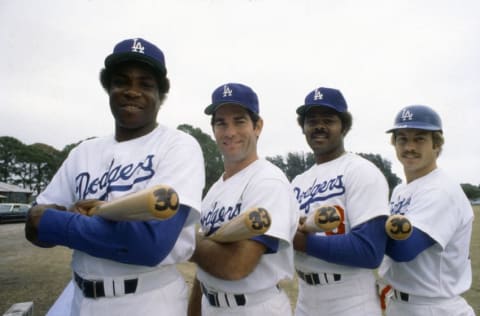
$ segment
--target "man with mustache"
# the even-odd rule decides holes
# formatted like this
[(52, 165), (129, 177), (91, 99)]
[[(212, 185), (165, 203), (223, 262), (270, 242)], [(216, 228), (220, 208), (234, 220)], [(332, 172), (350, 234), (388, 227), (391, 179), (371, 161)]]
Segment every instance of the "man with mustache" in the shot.
[(472, 280), (471, 262), (469, 254), (473, 217), (473, 210), (460, 185), (447, 176), (436, 164), (444, 143), (441, 118), (431, 107), (420, 105), (406, 106), (397, 114), (393, 128), (387, 131), (391, 136), (391, 142), (395, 149), (397, 157), (403, 166), (406, 182), (397, 186), (392, 193), (390, 208), (392, 214), (402, 214), (408, 217), (414, 228), (411, 236), (406, 240), (399, 241), (388, 239), (386, 251), (387, 256), (381, 268), (380, 272), (393, 289), (393, 295), (387, 307), (386, 314), (390, 316), (408, 315), (412, 316), (435, 315), (474, 315), (473, 310), (460, 295), (470, 288)]
[(355, 316), (362, 315), (382, 315), (376, 292), (374, 269), (379, 266), (383, 258), (387, 239), (384, 226), (388, 213), (388, 187), (385, 177), (374, 164), (358, 155), (347, 152), (344, 147), (344, 139), (352, 125), (352, 118), (342, 93), (336, 89), (321, 87), (312, 91), (306, 96), (304, 105), (297, 108), (298, 122), (307, 141), (315, 156), (315, 164), (308, 170), (296, 177), (292, 182), (298, 203), (298, 210), (301, 216), (306, 216), (321, 206), (332, 206), (340, 211), (342, 220), (340, 226), (332, 232), (322, 233), (304, 233), (301, 222), (294, 238), (295, 264), (299, 280), (299, 293), (296, 308), (296, 316), (329, 315)]

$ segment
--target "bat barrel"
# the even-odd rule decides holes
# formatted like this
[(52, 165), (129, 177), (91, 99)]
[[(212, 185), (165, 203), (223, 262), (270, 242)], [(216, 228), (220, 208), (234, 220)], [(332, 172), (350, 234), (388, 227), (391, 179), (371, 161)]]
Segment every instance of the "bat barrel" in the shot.
[(149, 209), (154, 218), (165, 219), (172, 217), (178, 210), (179, 208), (179, 198), (177, 192), (173, 188), (166, 186), (162, 185), (157, 187), (153, 192), (151, 196), (151, 202), (152, 207)]
[(328, 232), (338, 228), (342, 221), (342, 218), (338, 209), (334, 206), (327, 206), (320, 206), (319, 208), (315, 209), (313, 213), (309, 214), (304, 224), (302, 229), (307, 232)]
[(118, 221), (143, 221), (156, 219), (159, 220), (165, 220), (175, 215), (179, 208), (180, 203), (177, 192), (172, 188), (166, 185), (157, 185), (139, 191), (99, 205), (90, 215), (98, 215), (111, 220)]
[(395, 214), (388, 217), (388, 218), (385, 224), (385, 228), (387, 235), (391, 238), (395, 240), (404, 240), (410, 237), (413, 230), (413, 226), (407, 217), (403, 215), (399, 214)]
[(249, 239), (256, 236), (264, 234), (271, 227), (271, 218), (269, 213), (266, 209), (254, 207), (243, 212), (239, 215), (221, 226), (213, 233), (205, 237), (218, 242), (232, 242)]

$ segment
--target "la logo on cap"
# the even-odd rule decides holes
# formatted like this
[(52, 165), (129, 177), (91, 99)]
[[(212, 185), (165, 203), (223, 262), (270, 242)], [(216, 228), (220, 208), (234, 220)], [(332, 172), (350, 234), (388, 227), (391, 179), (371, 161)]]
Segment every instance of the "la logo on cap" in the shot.
[(228, 85), (224, 85), (223, 90), (223, 97), (231, 97), (233, 92), (232, 89), (230, 89)]
[(139, 38), (135, 38), (132, 47), (132, 52), (135, 52), (144, 54), (144, 49), (145, 49), (141, 42), (137, 39)]
[(402, 121), (411, 120), (413, 119), (413, 114), (410, 110), (406, 109), (405, 108), (402, 112), (402, 113), (401, 117)]
[(314, 100), (321, 100), (323, 99), (323, 95), (318, 88), (317, 90), (315, 90), (314, 96)]

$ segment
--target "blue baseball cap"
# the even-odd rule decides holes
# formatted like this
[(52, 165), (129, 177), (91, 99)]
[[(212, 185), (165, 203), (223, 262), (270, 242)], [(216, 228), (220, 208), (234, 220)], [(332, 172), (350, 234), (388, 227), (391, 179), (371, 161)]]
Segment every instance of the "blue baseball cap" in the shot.
[(144, 63), (150, 66), (158, 76), (165, 76), (167, 72), (165, 65), (165, 60), (163, 52), (155, 45), (141, 38), (125, 39), (114, 46), (113, 53), (106, 57), (104, 63), (106, 68), (128, 61), (136, 61)]
[(308, 94), (305, 99), (305, 104), (297, 108), (296, 113), (300, 115), (304, 115), (307, 111), (313, 107), (322, 106), (331, 108), (338, 112), (347, 112), (347, 104), (342, 94), (339, 90), (331, 88), (319, 87)]
[(442, 131), (442, 122), (440, 117), (436, 111), (429, 107), (424, 105), (410, 105), (400, 110), (396, 116), (394, 121), (394, 125), (391, 129), (387, 130), (387, 134), (393, 132), (399, 129), (417, 129), (431, 131)]
[(205, 108), (204, 113), (210, 115), (214, 113), (219, 107), (225, 104), (236, 104), (241, 106), (249, 110), (258, 115), (259, 113), (259, 104), (257, 94), (249, 87), (245, 85), (238, 83), (227, 83), (215, 89), (212, 95), (212, 104), (211, 104)]

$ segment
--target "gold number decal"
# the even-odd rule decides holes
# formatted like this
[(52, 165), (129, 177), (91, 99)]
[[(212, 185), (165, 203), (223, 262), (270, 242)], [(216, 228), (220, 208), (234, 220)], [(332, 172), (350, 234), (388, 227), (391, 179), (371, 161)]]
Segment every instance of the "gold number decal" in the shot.
[(179, 205), (179, 200), (176, 191), (171, 188), (166, 187), (164, 188), (160, 188), (154, 191), (153, 193), (156, 199), (155, 208), (155, 209), (159, 211), (174, 210), (178, 209)]
[(269, 228), (271, 224), (271, 219), (269, 213), (263, 208), (259, 208), (254, 211), (250, 212), (249, 217), (250, 222), (251, 220), (251, 225), (252, 229), (257, 230), (265, 230)]
[(407, 234), (411, 233), (412, 227), (409, 221), (406, 217), (396, 217), (391, 220), (391, 230), (390, 228), (391, 233), (395, 235), (400, 234)]
[(343, 208), (338, 205), (333, 206), (338, 210), (340, 214), (340, 218), (341, 222), (339, 226), (335, 229), (331, 231), (327, 232), (324, 233), (327, 235), (336, 235), (345, 234), (346, 230), (345, 223), (345, 212)]

